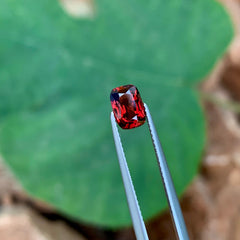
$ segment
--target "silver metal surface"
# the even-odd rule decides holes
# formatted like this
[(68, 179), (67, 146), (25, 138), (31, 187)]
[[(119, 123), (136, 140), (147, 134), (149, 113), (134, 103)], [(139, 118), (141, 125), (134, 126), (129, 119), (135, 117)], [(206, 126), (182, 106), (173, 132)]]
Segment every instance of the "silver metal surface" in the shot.
[(131, 177), (126, 160), (121, 141), (120, 137), (116, 123), (113, 112), (111, 112), (111, 121), (114, 139), (115, 144), (117, 152), (119, 163), (123, 181), (126, 194), (129, 208), (132, 220), (135, 233), (137, 240), (147, 240), (149, 239), (147, 233), (144, 223), (143, 219), (138, 202), (135, 192)]
[[(176, 193), (169, 170), (167, 164), (161, 145), (159, 140), (158, 135), (151, 116), (148, 106), (144, 103), (148, 124), (152, 139), (160, 171), (168, 201), (177, 237), (180, 240), (189, 240), (189, 239), (182, 213)], [(121, 141), (114, 115), (111, 111), (111, 121), (114, 139), (118, 157), (121, 172), (123, 181), (128, 203), (129, 208), (137, 240), (149, 240), (146, 229), (137, 199), (125, 156)]]
[(168, 201), (173, 221), (175, 228), (176, 234), (179, 240), (189, 240), (189, 237), (187, 231), (182, 213), (176, 193), (171, 176), (169, 170), (163, 151), (161, 146), (157, 132), (148, 107), (146, 104), (144, 104), (149, 128), (151, 135), (158, 163), (160, 170), (161, 176), (163, 181), (164, 187)]

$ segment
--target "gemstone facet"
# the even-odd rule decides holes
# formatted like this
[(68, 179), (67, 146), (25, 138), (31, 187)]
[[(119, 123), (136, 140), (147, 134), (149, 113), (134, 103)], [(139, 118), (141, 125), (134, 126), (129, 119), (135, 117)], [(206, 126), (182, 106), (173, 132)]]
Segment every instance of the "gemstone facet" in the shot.
[(145, 108), (139, 93), (138, 89), (133, 85), (125, 85), (113, 89), (111, 92), (110, 97), (112, 107), (115, 118), (119, 126), (124, 129), (131, 129), (143, 125), (146, 119), (146, 117)]

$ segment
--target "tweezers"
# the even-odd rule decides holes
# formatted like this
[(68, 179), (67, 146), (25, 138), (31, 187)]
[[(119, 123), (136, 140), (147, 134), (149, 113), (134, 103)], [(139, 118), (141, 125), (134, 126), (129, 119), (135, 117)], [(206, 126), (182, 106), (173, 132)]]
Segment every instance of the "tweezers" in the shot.
[[(144, 104), (148, 125), (150, 132), (156, 155), (161, 175), (171, 214), (177, 238), (177, 239), (182, 240), (189, 240), (188, 234), (182, 213), (175, 189), (173, 183), (166, 160), (164, 155), (154, 123), (147, 104)], [(138, 202), (127, 163), (117, 125), (113, 112), (111, 112), (111, 122), (114, 140), (115, 144), (120, 167), (122, 177), (126, 195), (129, 209), (135, 233), (137, 240), (147, 240), (149, 239), (144, 222)]]

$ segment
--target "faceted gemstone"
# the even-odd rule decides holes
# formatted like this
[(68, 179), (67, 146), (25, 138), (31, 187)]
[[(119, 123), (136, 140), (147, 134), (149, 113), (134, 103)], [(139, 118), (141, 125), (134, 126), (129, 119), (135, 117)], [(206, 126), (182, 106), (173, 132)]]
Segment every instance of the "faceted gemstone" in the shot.
[(131, 129), (140, 126), (144, 123), (146, 119), (145, 108), (137, 88), (133, 85), (125, 85), (113, 89), (111, 92), (110, 97), (112, 107), (115, 118), (120, 127), (124, 129)]

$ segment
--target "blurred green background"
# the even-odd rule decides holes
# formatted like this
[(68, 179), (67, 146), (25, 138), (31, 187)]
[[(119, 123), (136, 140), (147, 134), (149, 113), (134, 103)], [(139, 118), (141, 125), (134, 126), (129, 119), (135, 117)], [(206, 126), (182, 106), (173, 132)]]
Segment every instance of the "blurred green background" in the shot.
[[(131, 224), (112, 137), (109, 115), (111, 110), (109, 95), (112, 88), (126, 84), (133, 84), (138, 87), (144, 102), (148, 103), (157, 127), (169, 165), (179, 197), (197, 173), (205, 142), (205, 121), (198, 94), (197, 86), (208, 73), (227, 48), (233, 34), (230, 20), (224, 9), (217, 2), (209, 0), (174, 0), (166, 1), (162, 0), (138, 1), (134, 0), (94, 1), (96, 11), (92, 18), (77, 19), (67, 14), (58, 1), (40, 0), (2, 0), (0, 12), (0, 151), (5, 161), (26, 190), (31, 196), (45, 201), (68, 216), (90, 223), (115, 228)], [(120, 132), (136, 190), (145, 220), (153, 217), (167, 206), (147, 125), (133, 130)]]

